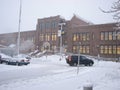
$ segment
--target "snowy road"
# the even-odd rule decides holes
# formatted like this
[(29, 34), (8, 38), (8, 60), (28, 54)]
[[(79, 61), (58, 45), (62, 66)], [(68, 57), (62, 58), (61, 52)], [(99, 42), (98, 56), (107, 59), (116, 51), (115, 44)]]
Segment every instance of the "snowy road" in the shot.
[[(4, 76), (5, 77), (0, 77), (0, 84), (14, 80), (19, 79), (29, 79), (33, 78), (40, 77), (53, 74), (57, 73), (53, 71), (55, 70), (59, 70), (64, 69), (68, 66), (63, 65), (61, 69), (61, 66), (48, 63), (47, 61), (45, 64), (41, 63), (37, 64), (31, 64), (27, 66), (12, 66), (0, 65), (0, 67), (8, 67), (8, 70), (4, 71), (0, 71), (0, 76)], [(65, 71), (60, 71), (63, 72)], [(71, 68), (70, 70), (72, 70)]]
[(90, 67), (87, 67), (81, 66), (79, 70), (79, 74), (77, 74), (77, 67), (70, 67), (70, 66), (66, 64), (65, 59), (64, 59), (61, 61), (59, 61), (59, 57), (55, 55), (53, 56), (48, 56), (50, 57), (46, 59), (45, 57), (39, 58), (38, 59), (36, 58), (32, 60), (30, 65), (26, 66), (15, 66), (5, 65), (1, 64), (0, 67), (0, 90), (41, 90), (83, 90), (83, 87), (86, 82), (92, 83), (94, 90), (120, 90), (119, 83), (120, 85), (120, 63), (110, 62), (106, 62), (102, 61), (98, 62), (95, 62), (94, 66)]
[[(1, 64), (0, 67), (1, 68), (0, 73), (0, 77), (1, 75), (0, 80), (0, 84), (8, 83), (12, 81), (18, 80), (21, 79), (19, 80), (26, 79), (33, 79), (39, 77), (47, 76), (49, 75), (53, 75), (61, 73), (68, 72), (76, 70), (76, 68), (74, 67), (69, 67), (65, 62), (66, 61), (61, 62), (62, 61), (58, 61), (61, 63), (54, 63), (56, 62), (51, 63), (50, 60), (42, 60), (44, 61), (40, 60), (41, 61), (35, 60), (37, 61), (33, 60), (32, 60), (31, 64), (27, 66), (17, 66), (5, 65)], [(62, 63), (64, 62), (64, 64)], [(2, 77), (3, 76), (5, 77)]]

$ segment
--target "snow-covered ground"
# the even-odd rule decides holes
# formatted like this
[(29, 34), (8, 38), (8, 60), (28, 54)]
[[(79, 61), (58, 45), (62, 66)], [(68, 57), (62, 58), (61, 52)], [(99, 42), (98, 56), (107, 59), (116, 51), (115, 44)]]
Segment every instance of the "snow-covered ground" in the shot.
[(60, 60), (60, 56), (56, 55), (53, 55), (49, 56), (44, 56), (40, 58), (32, 58), (31, 62), (32, 63), (26, 66), (14, 66), (10, 65), (0, 64), (0, 90), (83, 90), (83, 87), (88, 83), (92, 85), (93, 86), (93, 90), (120, 90), (120, 63), (113, 62), (109, 61), (100, 61), (94, 60), (95, 62), (95, 64), (91, 67), (80, 66), (78, 75), (77, 72), (77, 67), (71, 67), (66, 63), (65, 58), (64, 56), (60, 62), (59, 58)]

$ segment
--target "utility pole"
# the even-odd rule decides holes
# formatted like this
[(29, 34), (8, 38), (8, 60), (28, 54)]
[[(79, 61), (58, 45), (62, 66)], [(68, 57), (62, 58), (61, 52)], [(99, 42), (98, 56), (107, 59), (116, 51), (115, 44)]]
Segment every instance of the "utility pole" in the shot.
[(19, 18), (18, 31), (18, 42), (17, 40), (18, 46), (18, 54), (17, 52), (18, 56), (20, 52), (20, 35), (21, 23), (21, 19), (22, 7), (22, 0), (20, 0), (20, 7), (19, 11), (20, 9), (19, 14)]

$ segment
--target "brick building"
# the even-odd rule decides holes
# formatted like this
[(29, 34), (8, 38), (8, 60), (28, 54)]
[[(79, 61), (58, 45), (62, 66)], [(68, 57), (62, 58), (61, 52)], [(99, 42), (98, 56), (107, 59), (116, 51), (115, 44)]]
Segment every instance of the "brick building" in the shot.
[[(1, 48), (7, 47), (12, 45), (16, 45), (17, 47), (18, 36), (18, 32), (13, 32), (15, 33), (10, 33), (0, 34), (0, 45), (5, 47), (0, 47)], [(20, 36), (21, 40), (20, 38), (20, 44), (25, 43), (25, 41), (29, 40), (33, 42), (34, 44), (35, 42), (35, 30), (33, 31), (28, 31), (20, 32)], [(31, 48), (31, 50), (26, 50), (22, 51), (22, 50), (19, 52), (24, 52), (24, 53), (32, 50), (34, 48)], [(17, 48), (16, 46), (15, 48)]]
[[(79, 50), (80, 52), (80, 53), (84, 54), (97, 56), (98, 54), (103, 57), (115, 57), (115, 58), (120, 56), (120, 39), (119, 30), (113, 28), (117, 27), (116, 24), (117, 23), (100, 24), (96, 25), (86, 21), (74, 15), (71, 20), (66, 20), (60, 16), (59, 15), (57, 16), (40, 19), (38, 19), (36, 27), (36, 30), (32, 31), (21, 32), (21, 40), (31, 39), (35, 44), (35, 49), (39, 49), (41, 51), (47, 50), (51, 52), (55, 52), (60, 50), (60, 37), (58, 37), (58, 32), (60, 29), (60, 23), (66, 23), (62, 28), (62, 49), (63, 53), (64, 51), (74, 53), (78, 53)], [(7, 34), (0, 34), (0, 44), (4, 45), (8, 45), (8, 41), (5, 41), (8, 39), (3, 38), (5, 35), (12, 38), (15, 38), (10, 41), (15, 43), (17, 39), (17, 33), (9, 33)]]

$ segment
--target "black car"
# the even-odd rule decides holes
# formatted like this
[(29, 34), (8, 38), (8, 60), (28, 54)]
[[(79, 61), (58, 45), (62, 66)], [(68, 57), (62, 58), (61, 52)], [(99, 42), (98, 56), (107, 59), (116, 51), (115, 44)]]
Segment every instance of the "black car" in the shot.
[[(93, 60), (89, 59), (85, 56), (79, 55), (81, 56), (77, 55), (71, 55), (66, 58), (66, 62), (71, 66), (78, 65), (78, 59), (79, 59), (79, 64), (81, 65), (82, 64), (86, 66), (91, 66), (95, 63), (94, 62)], [(78, 58), (78, 57), (79, 57), (79, 58)]]

